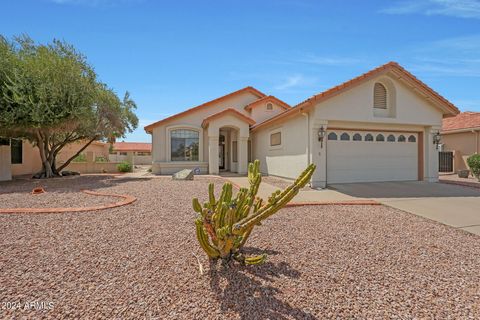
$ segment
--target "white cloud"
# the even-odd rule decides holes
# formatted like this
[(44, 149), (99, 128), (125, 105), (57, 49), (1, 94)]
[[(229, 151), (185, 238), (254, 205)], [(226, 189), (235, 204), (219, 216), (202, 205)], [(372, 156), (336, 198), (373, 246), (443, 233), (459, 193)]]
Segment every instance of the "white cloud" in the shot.
[(471, 35), (444, 39), (418, 44), (403, 55), (408, 55), (411, 62), (409, 67), (414, 72), (418, 72), (433, 77), (441, 76), (460, 77), (480, 77), (480, 57), (477, 52), (480, 52), (480, 34), (478, 35)]
[(427, 15), (440, 15), (467, 18), (480, 18), (480, 0), (408, 0), (406, 1), (400, 1), (391, 6), (381, 10), (380, 13), (393, 14), (413, 14), (415, 13)]

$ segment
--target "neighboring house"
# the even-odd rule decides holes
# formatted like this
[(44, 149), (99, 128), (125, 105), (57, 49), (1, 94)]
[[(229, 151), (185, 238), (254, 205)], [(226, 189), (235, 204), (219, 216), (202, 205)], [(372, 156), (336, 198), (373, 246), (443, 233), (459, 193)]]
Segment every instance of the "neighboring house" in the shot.
[(445, 119), (443, 120), (442, 135), (443, 150), (446, 153), (450, 152), (454, 153), (445, 161), (450, 161), (451, 157), (453, 159), (453, 163), (446, 166), (453, 168), (452, 172), (457, 172), (461, 170), (467, 169), (466, 159), (469, 156), (480, 152), (480, 112), (463, 112), (454, 117)]
[(117, 142), (112, 145), (109, 157), (110, 161), (122, 162), (126, 161), (136, 165), (150, 165), (152, 162), (152, 158), (151, 151), (152, 147), (151, 143), (125, 142)]
[[(32, 175), (40, 171), (42, 167), (42, 164), (38, 148), (34, 146), (29, 142), (25, 140), (15, 139), (0, 139), (0, 181), (10, 180), (13, 176)], [(108, 144), (94, 140), (83, 152), (84, 154), (91, 152), (96, 157), (108, 158)], [(70, 144), (64, 147), (57, 156), (57, 164), (63, 163), (77, 152), (85, 144), (82, 142)]]
[(360, 76), (308, 99), (293, 108), (282, 101), (250, 87), (239, 90), (149, 125), (145, 127), (146, 132), (152, 134), (153, 173), (168, 174), (186, 168), (197, 168), (203, 173), (217, 174), (223, 170), (246, 174), (249, 160), (260, 159), (262, 173), (294, 179), (310, 162), (318, 166), (311, 182), (313, 187), (324, 187), (328, 184), (356, 182), (421, 180), (438, 181), (438, 151), (433, 139), (441, 129), (442, 119), (459, 113), (457, 108), (396, 63), (390, 62)]

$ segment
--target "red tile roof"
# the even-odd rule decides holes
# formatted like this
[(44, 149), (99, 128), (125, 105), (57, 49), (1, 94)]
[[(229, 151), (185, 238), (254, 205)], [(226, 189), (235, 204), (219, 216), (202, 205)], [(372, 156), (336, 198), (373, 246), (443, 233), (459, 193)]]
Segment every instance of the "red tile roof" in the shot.
[(241, 113), (235, 109), (233, 108), (228, 108), (220, 112), (214, 114), (204, 119), (202, 123), (202, 127), (206, 127), (207, 126), (209, 122), (224, 115), (230, 114), (246, 122), (250, 125), (254, 125), (255, 121), (251, 118)]
[(113, 144), (113, 150), (116, 151), (123, 152), (132, 151), (147, 152), (151, 152), (152, 148), (152, 147), (151, 143), (147, 143), (129, 142), (117, 142)]
[(291, 106), (286, 103), (283, 101), (275, 97), (270, 95), (263, 98), (257, 100), (249, 104), (244, 107), (245, 110), (250, 110), (254, 107), (267, 102), (272, 102), (276, 104), (285, 110), (291, 109)]
[(448, 118), (443, 119), (442, 130), (444, 132), (448, 131), (465, 129), (476, 128), (480, 128), (480, 112), (463, 112), (454, 117)]
[(308, 99), (298, 104), (293, 108), (254, 126), (255, 130), (266, 125), (294, 114), (297, 112), (302, 112), (312, 107), (318, 103), (333, 97), (353, 87), (380, 75), (390, 72), (415, 88), (418, 92), (422, 92), (429, 97), (434, 100), (436, 104), (441, 104), (449, 111), (448, 115), (450, 116), (458, 114), (460, 112), (457, 107), (421, 81), (412, 74), (395, 62), (389, 62), (341, 84), (331, 88)]
[(197, 110), (208, 106), (212, 104), (223, 100), (241, 93), (245, 92), (249, 92), (261, 98), (265, 97), (266, 95), (258, 90), (250, 86), (244, 88), (215, 99), (202, 104), (184, 111), (171, 116), (156, 122), (144, 127), (145, 131), (148, 133), (152, 133), (152, 129), (157, 126), (167, 121), (180, 117)]

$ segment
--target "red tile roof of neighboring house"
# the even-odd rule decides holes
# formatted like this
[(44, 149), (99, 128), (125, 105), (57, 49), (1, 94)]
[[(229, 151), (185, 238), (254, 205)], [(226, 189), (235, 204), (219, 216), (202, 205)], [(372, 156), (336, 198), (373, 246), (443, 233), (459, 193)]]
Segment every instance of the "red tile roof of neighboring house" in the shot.
[(147, 133), (151, 133), (153, 128), (167, 121), (180, 117), (197, 110), (210, 105), (239, 94), (245, 92), (249, 92), (261, 98), (265, 97), (266, 95), (258, 90), (250, 86), (241, 89), (236, 91), (215, 99), (202, 104), (184, 111), (171, 116), (156, 122), (144, 127), (144, 128)]
[(475, 128), (480, 128), (480, 112), (463, 112), (454, 117), (448, 118), (443, 119), (442, 130), (444, 132), (449, 131), (466, 129)]
[(202, 127), (206, 127), (207, 126), (209, 122), (224, 115), (230, 114), (246, 122), (250, 125), (254, 125), (255, 121), (251, 118), (245, 115), (233, 108), (228, 108), (220, 112), (214, 114), (204, 119), (202, 123)]
[(152, 148), (152, 147), (151, 143), (128, 142), (115, 142), (113, 145), (113, 150), (116, 151), (123, 152), (132, 151), (147, 152), (151, 152)]
[(373, 78), (383, 74), (390, 73), (396, 76), (407, 84), (413, 87), (418, 92), (432, 100), (434, 104), (441, 105), (448, 111), (448, 115), (452, 116), (457, 114), (460, 112), (457, 107), (418, 79), (412, 74), (395, 62), (389, 62), (348, 81), (329, 89), (310, 98), (298, 104), (293, 108), (263, 122), (253, 127), (254, 130), (294, 114), (298, 112), (302, 112), (312, 107), (318, 103), (324, 101), (337, 95), (355, 86), (363, 83)]
[(276, 104), (285, 110), (291, 109), (291, 106), (279, 99), (275, 97), (270, 95), (263, 98), (257, 100), (251, 103), (244, 107), (245, 110), (251, 110), (252, 108), (257, 106), (263, 103), (272, 102)]

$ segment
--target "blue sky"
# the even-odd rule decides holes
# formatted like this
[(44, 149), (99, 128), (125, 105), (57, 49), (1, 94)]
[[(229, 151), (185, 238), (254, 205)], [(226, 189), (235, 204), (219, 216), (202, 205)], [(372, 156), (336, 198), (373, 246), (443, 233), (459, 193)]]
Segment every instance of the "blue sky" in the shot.
[(54, 38), (63, 39), (77, 47), (95, 68), (101, 79), (122, 95), (127, 89), (138, 104), (139, 129), (127, 136), (126, 141), (151, 141), (143, 129), (145, 125), (248, 85), (275, 96), (293, 105), (313, 95), (389, 61), (398, 62), (464, 111), (480, 111), (480, 1), (470, 0), (342, 1), (272, 0), (268, 1), (232, 0), (219, 1), (92, 0), (18, 0), (3, 2), (1, 6), (0, 32), (7, 37), (25, 33), (40, 42), (48, 42)]

